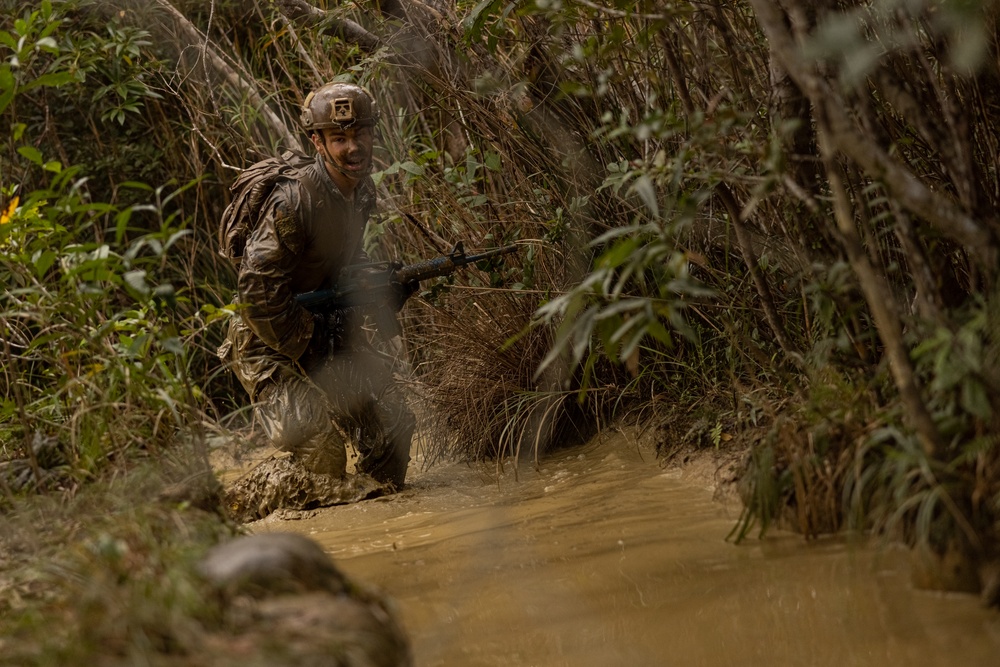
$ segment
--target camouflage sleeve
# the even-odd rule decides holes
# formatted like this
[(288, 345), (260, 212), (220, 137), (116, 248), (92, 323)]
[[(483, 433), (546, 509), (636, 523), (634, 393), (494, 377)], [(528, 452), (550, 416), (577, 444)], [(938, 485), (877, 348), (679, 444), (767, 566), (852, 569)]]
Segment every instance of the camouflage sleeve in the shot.
[(292, 359), (298, 359), (307, 347), (313, 328), (313, 316), (295, 301), (291, 283), (291, 277), (305, 244), (305, 232), (297, 212), (298, 195), (295, 186), (283, 184), (277, 187), (263, 208), (261, 218), (248, 239), (238, 278), (240, 301), (247, 305), (242, 315), (249, 328), (275, 351)]

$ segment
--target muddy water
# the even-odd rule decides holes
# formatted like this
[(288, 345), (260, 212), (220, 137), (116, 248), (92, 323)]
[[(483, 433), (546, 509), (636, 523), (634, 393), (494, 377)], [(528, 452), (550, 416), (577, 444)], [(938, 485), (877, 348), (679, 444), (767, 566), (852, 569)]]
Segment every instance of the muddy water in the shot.
[(974, 597), (912, 591), (902, 555), (875, 551), (837, 539), (807, 544), (798, 536), (777, 533), (736, 546), (726, 541), (737, 511), (712, 500), (713, 492), (675, 471), (662, 470), (647, 451), (622, 436), (612, 436), (517, 471), (446, 465), (414, 473), (411, 488), (395, 497), (324, 510), (304, 520), (261, 522), (254, 530), (295, 530), (315, 537), (348, 574), (382, 588), (395, 599), (412, 642), (418, 667), (445, 666), (751, 666), (1000, 665), (1000, 614), (981, 609)]

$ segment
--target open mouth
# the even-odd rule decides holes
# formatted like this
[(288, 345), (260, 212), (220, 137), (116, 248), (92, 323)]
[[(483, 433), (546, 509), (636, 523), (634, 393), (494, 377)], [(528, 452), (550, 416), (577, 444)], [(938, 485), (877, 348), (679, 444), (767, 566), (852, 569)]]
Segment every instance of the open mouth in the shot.
[(354, 159), (346, 160), (341, 163), (344, 168), (350, 171), (359, 172), (367, 170), (369, 163), (368, 159)]

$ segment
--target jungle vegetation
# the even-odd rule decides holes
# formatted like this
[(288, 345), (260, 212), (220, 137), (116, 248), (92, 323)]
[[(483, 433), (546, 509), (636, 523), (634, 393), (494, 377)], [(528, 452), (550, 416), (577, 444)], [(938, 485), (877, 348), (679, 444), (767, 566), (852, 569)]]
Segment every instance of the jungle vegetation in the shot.
[[(376, 161), (380, 208), (366, 240), (374, 257), (413, 261), (448, 252), (460, 239), (468, 250), (516, 243), (518, 255), (428, 285), (403, 311), (403, 341), (414, 400), (422, 409), (428, 459), (537, 457), (622, 417), (658, 427), (665, 460), (682, 446), (745, 448), (744, 513), (731, 539), (760, 535), (777, 522), (810, 537), (847, 530), (879, 535), (957, 564), (937, 584), (996, 597), (1000, 528), (1000, 295), (997, 281), (1000, 234), (1000, 3), (990, 0), (502, 1), (387, 0), (353, 3), (319, 0), (4, 0), (0, 14), (0, 265), (1, 506), (11, 516), (41, 495), (64, 509), (102, 480), (122, 485), (147, 461), (183, 480), (212, 444), (232, 439), (245, 421), (247, 399), (215, 355), (235, 293), (233, 269), (217, 255), (216, 226), (238, 171), (261, 158), (304, 147), (296, 112), (309, 90), (333, 78), (363, 84), (377, 97), (382, 114)], [(116, 559), (114, 548), (93, 539), (89, 559)], [(22, 579), (19, 597), (41, 595)]]

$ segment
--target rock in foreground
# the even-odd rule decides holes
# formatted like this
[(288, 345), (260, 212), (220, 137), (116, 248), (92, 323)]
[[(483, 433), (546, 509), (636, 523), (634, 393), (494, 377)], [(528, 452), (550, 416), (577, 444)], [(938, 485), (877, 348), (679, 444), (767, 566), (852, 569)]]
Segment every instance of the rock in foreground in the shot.
[(382, 595), (348, 581), (317, 543), (304, 536), (291, 533), (269, 533), (242, 537), (212, 549), (200, 563), (199, 571), (221, 597), (226, 633), (213, 635), (206, 643), (207, 652), (221, 656), (216, 665), (268, 665), (350, 667), (407, 667), (413, 664), (409, 643), (388, 601)]

